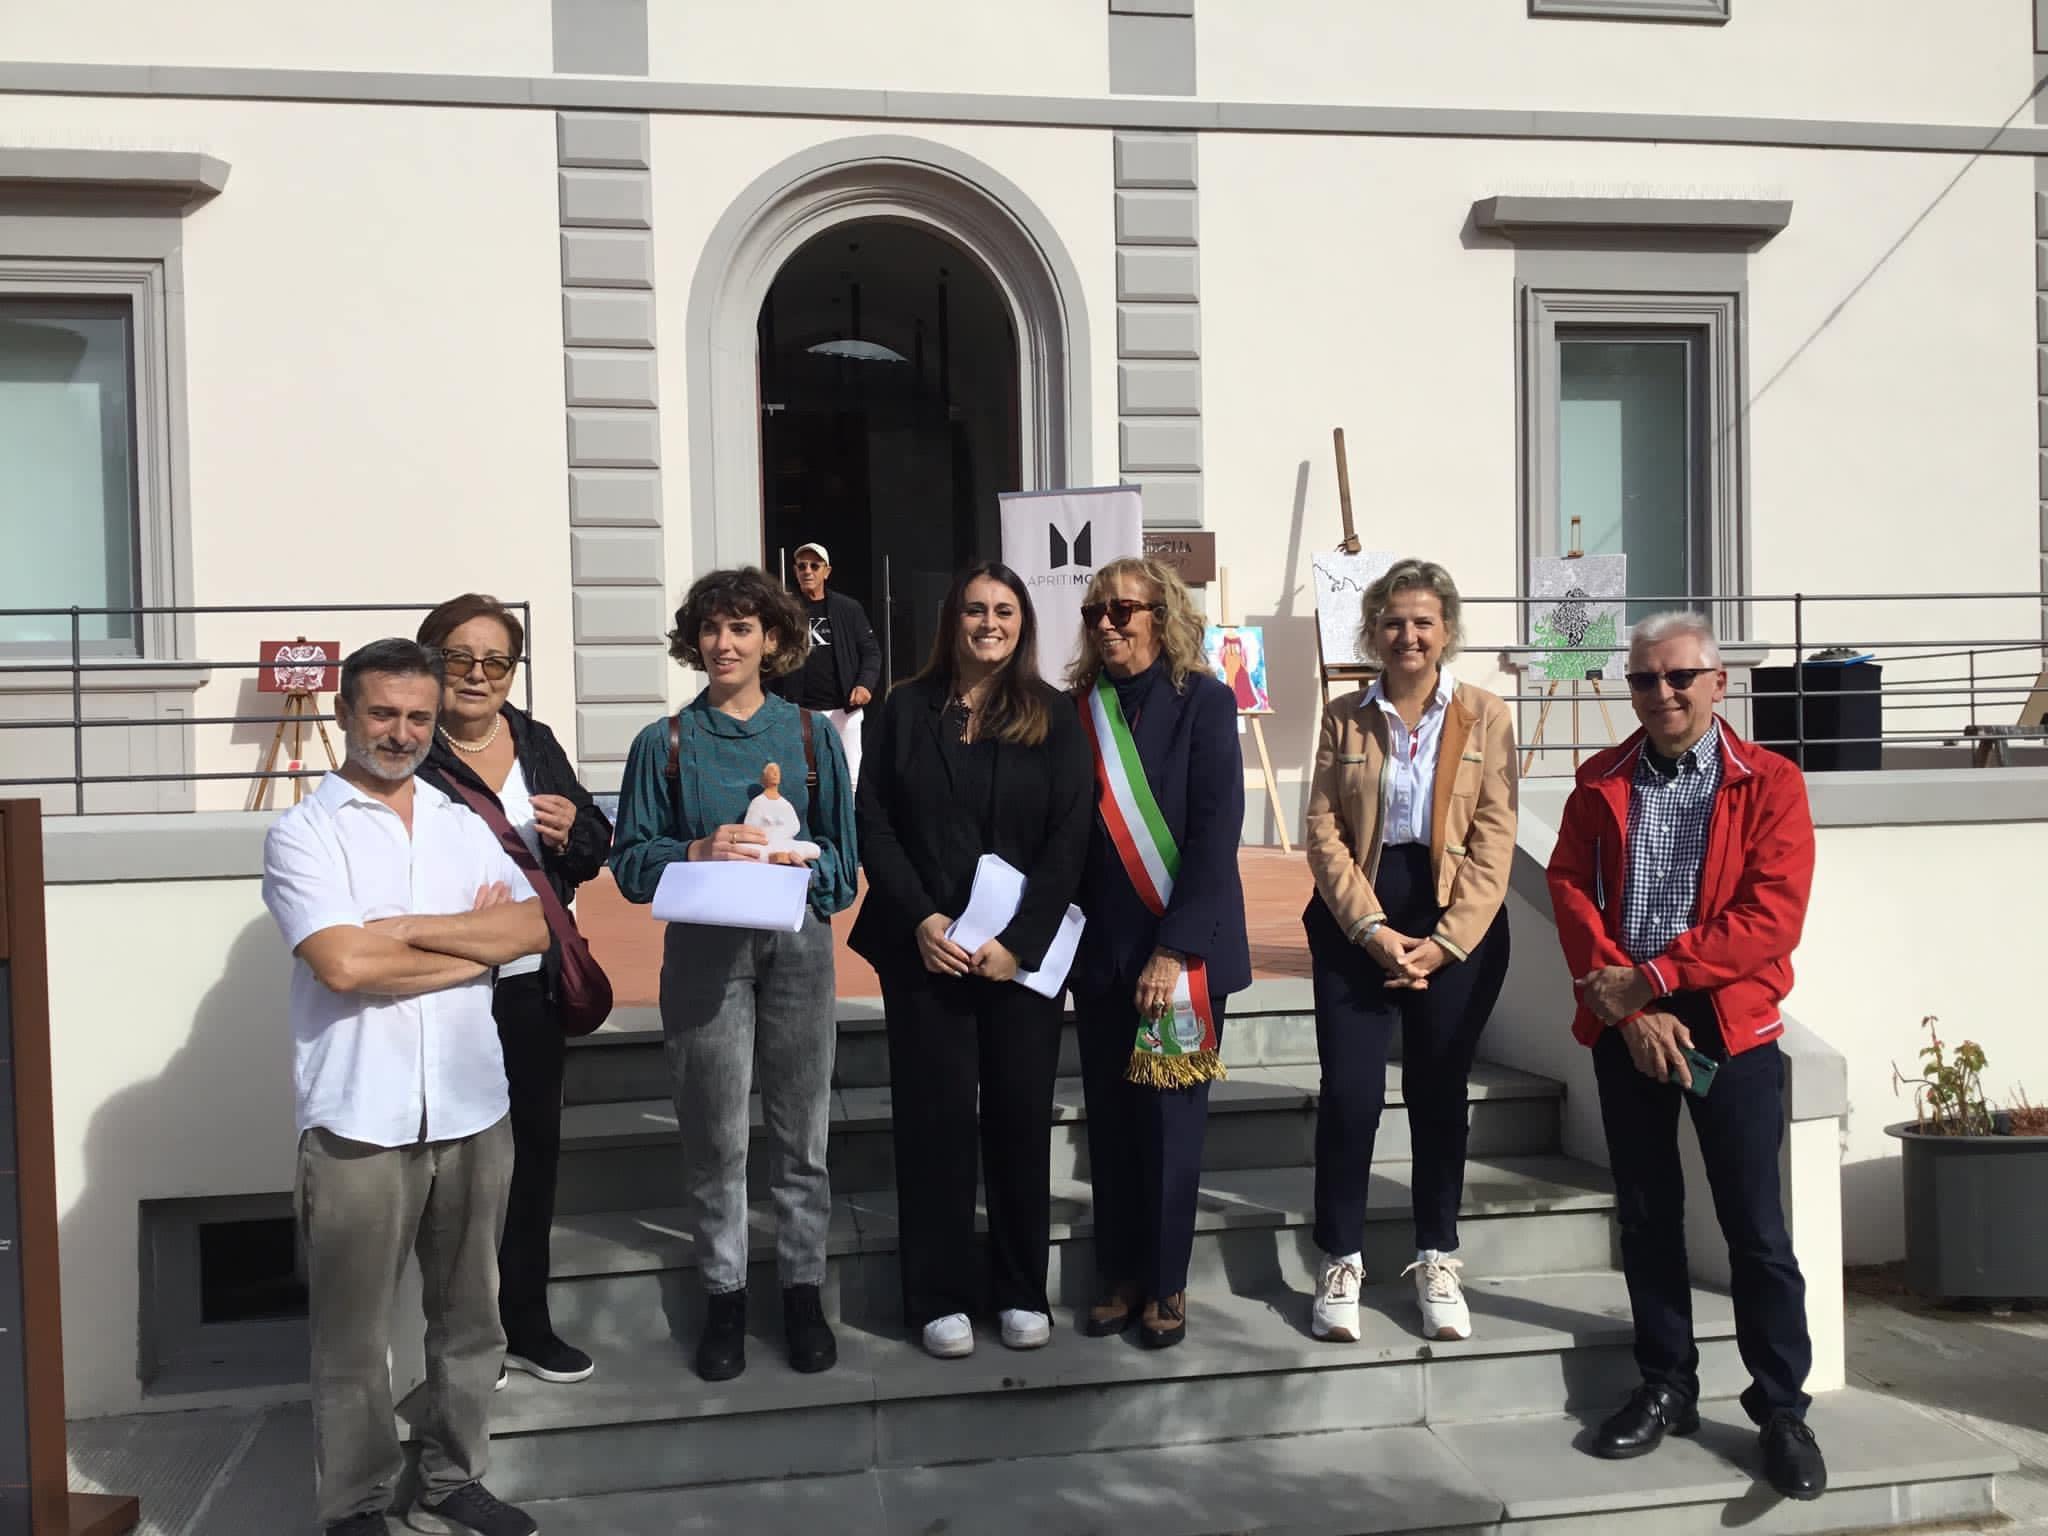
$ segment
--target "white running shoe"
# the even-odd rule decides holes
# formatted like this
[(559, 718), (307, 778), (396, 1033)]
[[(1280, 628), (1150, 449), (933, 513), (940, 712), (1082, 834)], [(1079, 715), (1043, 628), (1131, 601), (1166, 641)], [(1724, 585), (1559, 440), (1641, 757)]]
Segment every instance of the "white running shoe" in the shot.
[(1360, 1337), (1359, 1298), (1364, 1276), (1361, 1255), (1354, 1253), (1343, 1257), (1326, 1256), (1312, 1312), (1312, 1333), (1317, 1339), (1336, 1342), (1357, 1342)]
[(1418, 1302), (1422, 1317), (1422, 1337), (1433, 1340), (1462, 1340), (1471, 1338), (1472, 1327), (1470, 1314), (1457, 1273), (1462, 1267), (1461, 1261), (1434, 1250), (1422, 1250), (1402, 1275), (1414, 1274)]
[(1049, 1315), (1040, 1312), (1018, 1309), (1005, 1309), (1000, 1315), (1002, 1342), (1006, 1347), (1017, 1350), (1038, 1349), (1049, 1343), (1051, 1329)]
[(921, 1341), (928, 1353), (939, 1358), (958, 1358), (970, 1355), (975, 1347), (974, 1333), (968, 1315), (954, 1312), (926, 1323)]

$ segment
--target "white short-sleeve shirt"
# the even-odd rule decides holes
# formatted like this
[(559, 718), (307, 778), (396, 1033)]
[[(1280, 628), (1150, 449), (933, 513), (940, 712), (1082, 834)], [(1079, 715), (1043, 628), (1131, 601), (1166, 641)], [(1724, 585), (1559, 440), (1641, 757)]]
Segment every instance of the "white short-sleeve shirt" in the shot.
[[(387, 1147), (466, 1137), (488, 1128), (509, 1111), (507, 1084), (492, 1010), (493, 974), (416, 997), (336, 994), (321, 983), (305, 960), (295, 955), (290, 991), (297, 1129), (322, 1128), (347, 1139)], [(262, 895), (290, 950), (324, 929), (398, 915), (446, 915), (470, 911), (480, 887), (501, 881), (516, 899), (533, 899), (530, 886), (481, 819), (425, 781), (415, 780), (411, 836), (398, 814), (330, 772), (307, 799), (283, 815), (266, 836)]]

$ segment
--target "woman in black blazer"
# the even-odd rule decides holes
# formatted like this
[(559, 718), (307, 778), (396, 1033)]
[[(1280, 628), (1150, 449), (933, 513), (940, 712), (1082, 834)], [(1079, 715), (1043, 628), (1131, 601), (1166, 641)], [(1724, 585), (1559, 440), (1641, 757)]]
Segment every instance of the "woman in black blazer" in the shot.
[[(612, 826), (582, 784), (550, 728), (507, 702), (525, 639), (519, 617), (489, 595), (470, 593), (452, 599), (431, 611), (417, 629), (419, 643), (438, 653), (445, 674), (438, 729), (419, 776), (460, 801), (459, 784), (479, 790), (495, 802), (526, 844), (564, 907), (573, 902), (576, 888), (600, 872), (612, 843)], [(560, 945), (551, 937), (547, 954), (498, 968), (492, 999), (509, 1087), (514, 1161), (499, 1257), (499, 1307), (507, 1341), (506, 1365), (548, 1382), (573, 1384), (593, 1374), (589, 1355), (556, 1336), (549, 1311), (550, 1243), (555, 1203), (567, 1042), (555, 1006), (562, 962)]]
[[(1236, 696), (1209, 671), (1203, 648), (1203, 622), (1176, 572), (1151, 559), (1120, 559), (1098, 569), (1083, 602), (1083, 650), (1069, 677), (1096, 747), (1099, 805), (1079, 900), (1088, 921), (1070, 978), (1082, 1056), (1096, 1237), (1097, 1297), (1085, 1329), (1093, 1337), (1120, 1334), (1139, 1313), (1141, 1343), (1168, 1348), (1186, 1337), (1185, 1301), (1210, 1081), (1223, 1073), (1218, 1053), (1226, 997), (1251, 980), (1244, 902), (1237, 859), (1245, 801)], [(1144, 872), (1145, 796), (1171, 839), (1179, 866), (1164, 892)], [(1126, 730), (1144, 779), (1142, 790), (1103, 756)]]
[[(1089, 759), (1072, 703), (1037, 676), (1035, 616), (1022, 578), (1000, 563), (983, 563), (957, 577), (945, 599), (932, 655), (925, 668), (867, 714), (857, 805), (858, 836), (869, 889), (848, 941), (880, 974), (887, 1021), (899, 1214), (899, 1251), (906, 1320), (934, 1356), (961, 1357), (974, 1349), (971, 1315), (982, 1292), (974, 1252), (977, 1129), (988, 1213), (990, 1286), (1006, 1346), (1033, 1349), (1048, 1341), (1049, 1130), (1061, 1024), (1061, 1004), (1014, 981), (1018, 971), (1038, 968), (1072, 898), (1086, 852), (1092, 801)], [(967, 905), (979, 859), (992, 852), (1027, 877), (1020, 907), (1005, 929), (970, 953), (945, 936)]]

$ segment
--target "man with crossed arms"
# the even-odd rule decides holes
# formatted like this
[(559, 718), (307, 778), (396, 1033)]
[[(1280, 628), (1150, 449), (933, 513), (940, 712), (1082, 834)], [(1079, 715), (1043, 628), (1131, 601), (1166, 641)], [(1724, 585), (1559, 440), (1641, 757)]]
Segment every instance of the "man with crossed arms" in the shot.
[(372, 642), (344, 660), (335, 709), (348, 760), (272, 827), (265, 841), (263, 897), (294, 956), (290, 1000), (299, 1145), (295, 1197), (309, 1285), (317, 1507), (326, 1536), (382, 1536), (403, 1462), (394, 1424), (388, 1350), (394, 1290), (409, 1253), (421, 1262), (428, 1349), (418, 1497), (407, 1522), (416, 1531), (533, 1536), (535, 1521), (485, 1490), (489, 1410), (506, 1346), (498, 1315), (496, 1261), (513, 1158), (507, 1085), (492, 1009), (492, 967), (546, 949), (549, 930), (529, 884), (478, 816), (413, 776), (431, 746), (441, 692), (440, 665), (424, 647), (398, 639)]
[(1715, 711), (1728, 681), (1710, 625), (1683, 611), (1648, 617), (1632, 631), (1626, 682), (1643, 731), (1586, 762), (1566, 806), (1548, 873), (1556, 925), (1579, 999), (1574, 1034), (1592, 1048), (1643, 1384), (1595, 1433), (1592, 1454), (1616, 1460), (1653, 1452), (1667, 1431), (1684, 1436), (1699, 1429), (1699, 1354), (1693, 1333), (1677, 1125), (1681, 1102), (1690, 1110), (1730, 1260), (1738, 1351), (1753, 1380), (1740, 1401), (1757, 1425), (1766, 1479), (1787, 1498), (1817, 1499), (1827, 1486), (1824, 1459), (1806, 1420), (1811, 1352), (1802, 1279), (1783, 1216), (1779, 1159), (1784, 1129), (1781, 999), (1793, 984), (1790, 958), (1801, 934), (1814, 868), (1814, 834), (1802, 774), (1788, 759), (1740, 740)]

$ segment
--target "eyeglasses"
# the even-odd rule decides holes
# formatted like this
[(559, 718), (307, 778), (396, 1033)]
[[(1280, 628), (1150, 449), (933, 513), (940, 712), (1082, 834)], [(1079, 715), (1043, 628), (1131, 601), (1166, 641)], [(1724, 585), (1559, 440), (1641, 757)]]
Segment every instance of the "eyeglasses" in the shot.
[(1084, 626), (1093, 629), (1107, 615), (1112, 625), (1120, 630), (1127, 627), (1138, 612), (1150, 612), (1162, 619), (1167, 607), (1163, 602), (1145, 602), (1118, 597), (1104, 602), (1084, 603), (1079, 610)]
[(496, 654), (478, 657), (467, 651), (444, 649), (440, 653), (444, 676), (450, 679), (466, 678), (474, 668), (480, 665), (486, 678), (493, 681), (502, 680), (510, 674), (515, 664), (514, 658)]
[(798, 571), (817, 570), (824, 568), (824, 562), (813, 560), (799, 559), (792, 562), (793, 568)]
[(1699, 677), (1717, 669), (1709, 668), (1681, 668), (1663, 672), (1649, 671), (1629, 671), (1625, 675), (1629, 688), (1636, 693), (1653, 693), (1661, 681), (1667, 683), (1675, 693), (1682, 693), (1689, 689)]

